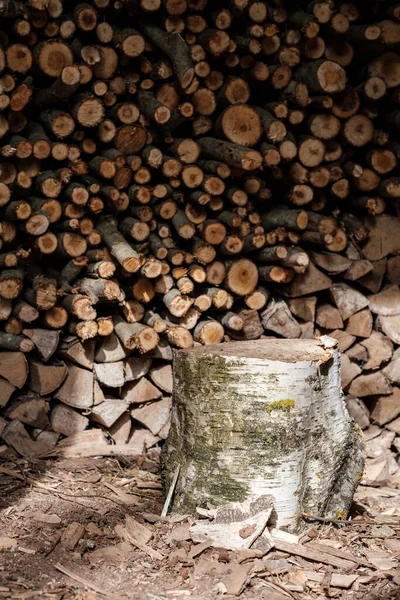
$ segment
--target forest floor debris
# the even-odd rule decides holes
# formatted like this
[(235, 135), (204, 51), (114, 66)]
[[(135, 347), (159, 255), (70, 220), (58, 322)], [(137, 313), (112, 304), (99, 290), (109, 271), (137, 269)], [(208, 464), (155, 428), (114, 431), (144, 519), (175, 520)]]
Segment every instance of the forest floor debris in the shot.
[(343, 524), (317, 522), (311, 518), (305, 532), (295, 536), (269, 528), (275, 546), (270, 550), (239, 548), (232, 550), (215, 546), (209, 541), (193, 544), (190, 529), (196, 518), (185, 515), (160, 517), (163, 505), (157, 453), (153, 452), (138, 460), (110, 458), (65, 459), (29, 462), (24, 459), (2, 461), (0, 476), (1, 509), (0, 516), (0, 598), (10, 599), (81, 600), (171, 600), (183, 598), (198, 600), (239, 596), (244, 600), (305, 600), (327, 598), (367, 600), (398, 598), (400, 589), (400, 485), (395, 478), (382, 487), (359, 486), (354, 503), (354, 512)]

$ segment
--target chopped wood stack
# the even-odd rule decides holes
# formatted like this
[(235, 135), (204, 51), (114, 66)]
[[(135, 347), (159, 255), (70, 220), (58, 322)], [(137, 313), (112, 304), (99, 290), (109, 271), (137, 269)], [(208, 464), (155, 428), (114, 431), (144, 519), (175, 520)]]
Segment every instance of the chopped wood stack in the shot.
[(1, 3), (0, 66), (0, 390), (5, 441), (46, 439), (50, 445), (61, 435), (76, 433), (95, 423), (106, 429), (117, 443), (130, 437), (131, 420), (147, 427), (157, 439), (165, 436), (170, 391), (170, 369), (162, 361), (171, 357), (171, 349), (223, 341), (256, 339), (263, 336), (306, 337), (327, 333), (337, 338), (343, 353), (343, 382), (350, 411), (365, 428), (371, 421), (384, 426), (399, 415), (400, 271), (398, 132), (400, 125), (400, 9), (380, 2), (346, 3), (323, 0), (297, 2), (295, 7), (280, 0), (231, 0), (229, 4), (204, 0), (95, 0), (77, 4), (69, 0), (5, 1)]

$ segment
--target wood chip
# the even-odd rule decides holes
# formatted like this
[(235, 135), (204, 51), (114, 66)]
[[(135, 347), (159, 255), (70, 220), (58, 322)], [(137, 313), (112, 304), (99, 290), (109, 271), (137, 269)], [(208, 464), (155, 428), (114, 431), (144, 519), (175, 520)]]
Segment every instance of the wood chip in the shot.
[(14, 547), (18, 544), (18, 540), (12, 538), (4, 537), (0, 537), (0, 550), (5, 550), (10, 549)]
[(148, 546), (142, 544), (130, 535), (128, 531), (120, 525), (115, 526), (115, 532), (124, 540), (130, 542), (134, 546), (145, 552), (147, 554), (152, 558), (156, 560), (163, 560), (164, 556), (159, 552)]
[(297, 556), (300, 556), (306, 559), (330, 565), (336, 567), (346, 569), (353, 566), (358, 561), (351, 561), (347, 559), (344, 559), (333, 556), (326, 551), (317, 551), (300, 544), (293, 544), (279, 540), (275, 540), (275, 549)]
[[(345, 575), (333, 573), (330, 579), (330, 586), (345, 589), (349, 589), (350, 587), (359, 576), (357, 575)], [(318, 583), (322, 583), (324, 579), (324, 573), (317, 572), (311, 571), (305, 571), (305, 573), (307, 580)]]
[(81, 523), (75, 522), (71, 522), (67, 527), (62, 534), (60, 544), (68, 550), (70, 551), (74, 550), (80, 539), (84, 536), (85, 528)]
[(57, 515), (53, 514), (49, 514), (40, 512), (36, 512), (34, 516), (34, 520), (44, 525), (46, 525), (53, 528), (57, 528), (61, 526), (62, 522), (61, 518)]
[(158, 435), (161, 430), (168, 422), (172, 405), (171, 398), (165, 398), (161, 400), (144, 406), (140, 408), (135, 408), (130, 411), (131, 417), (142, 425), (150, 430), (153, 435)]

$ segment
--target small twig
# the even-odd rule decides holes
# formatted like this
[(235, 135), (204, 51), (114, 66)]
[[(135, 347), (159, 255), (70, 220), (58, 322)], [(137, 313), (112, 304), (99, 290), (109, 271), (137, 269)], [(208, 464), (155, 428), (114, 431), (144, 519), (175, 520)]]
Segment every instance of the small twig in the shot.
[(355, 525), (360, 525), (364, 523), (359, 522), (355, 522), (352, 520), (350, 520), (334, 519), (326, 517), (319, 517), (311, 515), (306, 513), (302, 513), (302, 517), (308, 520), (310, 520), (320, 522), (326, 524), (331, 524), (350, 525), (348, 524)]
[(168, 493), (167, 497), (165, 501), (161, 515), (161, 517), (166, 517), (168, 512), (169, 506), (175, 489), (179, 475), (180, 469), (180, 463), (176, 468), (174, 474), (172, 482), (170, 487)]
[(93, 590), (100, 594), (112, 599), (113, 600), (120, 600), (120, 597), (107, 592), (101, 588), (92, 583), (88, 580), (76, 574), (65, 567), (58, 563), (54, 567), (59, 571), (72, 579)]

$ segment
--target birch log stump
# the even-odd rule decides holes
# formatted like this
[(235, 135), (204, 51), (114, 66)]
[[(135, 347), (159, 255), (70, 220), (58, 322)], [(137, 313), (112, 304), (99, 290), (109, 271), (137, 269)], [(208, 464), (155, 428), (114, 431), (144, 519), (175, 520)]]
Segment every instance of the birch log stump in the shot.
[(253, 498), (266, 494), (274, 494), (278, 525), (294, 530), (300, 528), (302, 512), (319, 517), (342, 519), (346, 517), (356, 487), (361, 477), (364, 463), (362, 433), (350, 418), (343, 400), (340, 382), (340, 355), (337, 349), (327, 349), (316, 340), (270, 339), (197, 347), (175, 353), (174, 362), (174, 400), (172, 425), (163, 456), (166, 490), (169, 485), (176, 467), (180, 463), (180, 474), (176, 490), (173, 509), (178, 512), (194, 511), (196, 506), (205, 506), (207, 502), (216, 505)]

